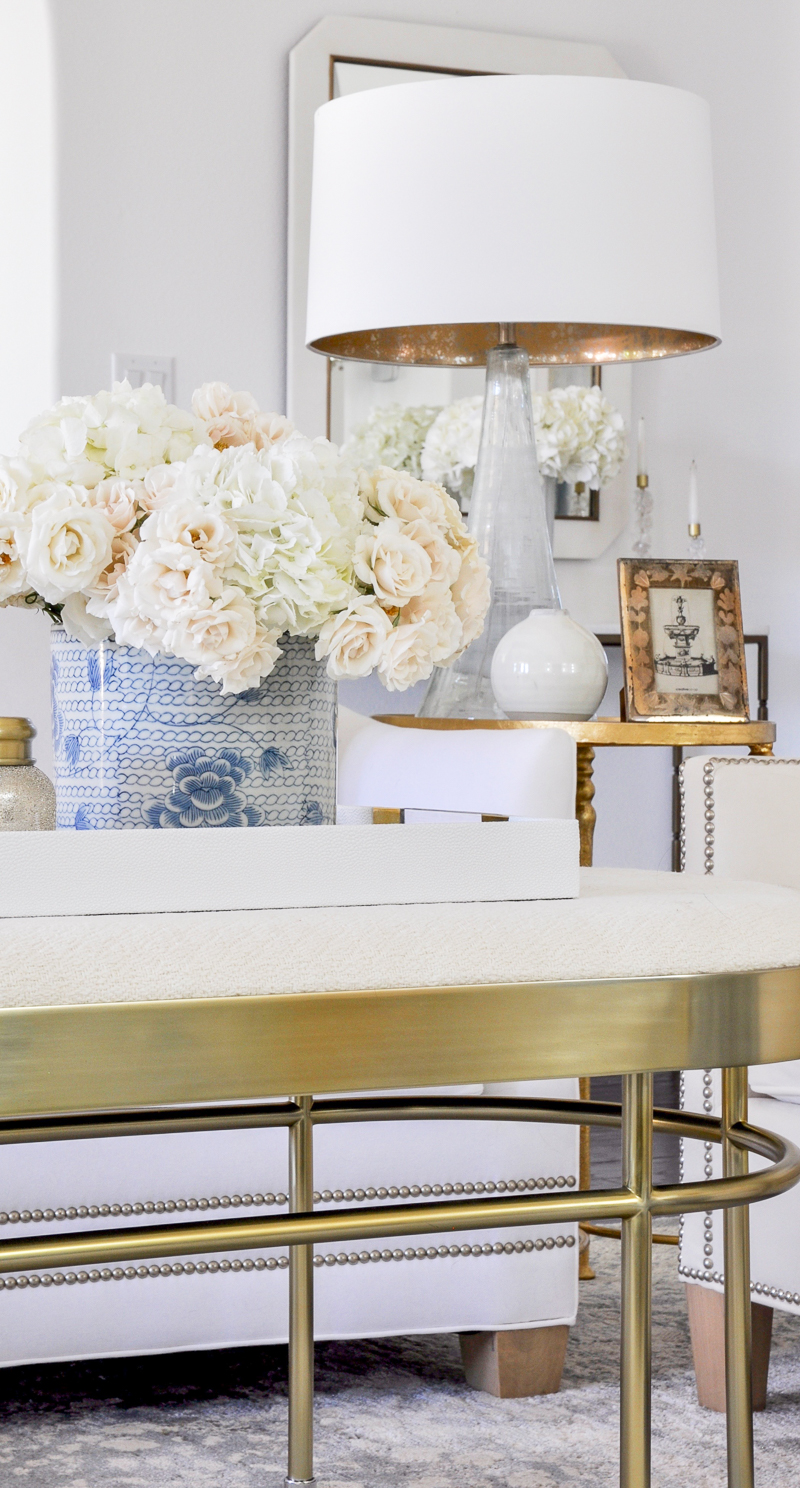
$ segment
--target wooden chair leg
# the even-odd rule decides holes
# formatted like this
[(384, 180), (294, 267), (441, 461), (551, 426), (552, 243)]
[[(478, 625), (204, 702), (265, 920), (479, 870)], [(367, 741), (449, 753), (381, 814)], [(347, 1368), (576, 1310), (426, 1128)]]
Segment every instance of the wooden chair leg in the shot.
[(517, 1398), (559, 1392), (569, 1332), (567, 1324), (528, 1329), (461, 1333), (459, 1337), (463, 1365), (467, 1381), (472, 1387), (502, 1398)]
[[(690, 1330), (699, 1404), (706, 1408), (724, 1413), (726, 1408), (724, 1339), (724, 1299), (723, 1294), (704, 1287), (687, 1283), (686, 1288)], [(753, 1410), (765, 1409), (772, 1329), (773, 1308), (752, 1302), (752, 1388)]]

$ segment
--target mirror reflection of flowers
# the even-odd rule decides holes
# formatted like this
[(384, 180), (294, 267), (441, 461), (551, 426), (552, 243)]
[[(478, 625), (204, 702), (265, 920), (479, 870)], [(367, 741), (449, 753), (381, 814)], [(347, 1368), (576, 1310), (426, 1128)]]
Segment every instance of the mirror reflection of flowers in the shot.
[(0, 603), (42, 609), (87, 646), (103, 638), (185, 660), (228, 693), (254, 688), (274, 668), (283, 634), (313, 638), (331, 676), (362, 676), (376, 667), (387, 688), (403, 689), (430, 675), (434, 665), (447, 665), (480, 631), (488, 604), (488, 576), (454, 502), (440, 486), (384, 467), (367, 476), (325, 439), (308, 439), (279, 414), (262, 413), (251, 395), (209, 383), (194, 395), (191, 415), (167, 403), (160, 388), (121, 383), (96, 396), (66, 399), (35, 420), (22, 435), (19, 455), (0, 462)]
[(456, 499), (463, 510), (468, 508), (480, 436), (483, 395), (461, 398), (448, 406), (405, 406), (399, 403), (373, 406), (367, 421), (352, 433), (342, 446), (342, 455), (369, 471), (384, 466), (410, 473), (441, 485)]
[(355, 466), (372, 470), (382, 465), (398, 470), (404, 470), (418, 478), (422, 475), (421, 456), (427, 433), (440, 411), (438, 406), (405, 406), (399, 403), (373, 405), (367, 421), (351, 434), (341, 447), (341, 454)]
[(627, 455), (624, 420), (598, 387), (574, 386), (552, 389), (546, 394), (533, 394), (532, 401), (538, 463), (541, 474), (573, 485), (582, 482), (592, 490), (600, 490), (616, 476)]

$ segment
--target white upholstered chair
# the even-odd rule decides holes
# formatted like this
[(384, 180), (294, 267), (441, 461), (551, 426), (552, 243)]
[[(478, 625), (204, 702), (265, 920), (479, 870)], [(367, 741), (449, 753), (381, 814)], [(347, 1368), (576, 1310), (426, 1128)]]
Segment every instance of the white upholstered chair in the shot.
[[(682, 852), (685, 871), (800, 887), (800, 760), (773, 758), (694, 758), (682, 766)], [(750, 1208), (754, 1359), (754, 1401), (758, 1409), (765, 1403), (773, 1307), (800, 1315), (800, 1189)], [(682, 1223), (679, 1266), (685, 1279), (700, 1403), (721, 1411), (725, 1404), (722, 1286), (724, 1275), (721, 1213), (688, 1215)], [(750, 1121), (800, 1142), (800, 1061), (750, 1068)], [(720, 1114), (720, 1072), (709, 1070), (684, 1073), (682, 1100), (684, 1108)], [(682, 1155), (685, 1180), (721, 1175), (720, 1146), (687, 1141)], [(751, 1156), (752, 1167), (763, 1166), (762, 1160)]]
[[(470, 1234), (405, 1238), (368, 1253), (356, 1242), (316, 1248), (316, 1335), (322, 1339), (406, 1333), (460, 1332), (469, 1377), (494, 1393), (523, 1394), (558, 1388), (567, 1332), (577, 1310), (577, 1251), (576, 1226), (563, 1225)], [(0, 1363), (280, 1342), (287, 1338), (287, 1257), (266, 1255), (220, 1257), (186, 1268), (180, 1260), (138, 1268), (57, 1274), (50, 1286), (7, 1283), (0, 1296)], [(287, 1204), (287, 1140), (285, 1130), (260, 1130), (103, 1139), (1, 1148), (0, 1227), (13, 1236), (134, 1222), (154, 1213), (275, 1213)], [(578, 1133), (575, 1127), (448, 1121), (319, 1127), (315, 1137), (315, 1186), (319, 1208), (379, 1202), (420, 1195), (575, 1187), (578, 1179)], [(360, 721), (342, 710), (341, 781), (357, 782), (375, 804), (429, 805), (440, 800), (448, 809), (507, 815), (574, 816), (575, 748), (565, 733), (439, 734), (420, 755), (415, 732)], [(575, 1081), (552, 1081), (531, 1086), (463, 1087), (456, 1093), (575, 1096)], [(399, 787), (400, 759), (413, 762), (405, 778), (420, 782), (409, 795)], [(376, 756), (392, 757), (399, 794), (390, 800), (391, 776)]]

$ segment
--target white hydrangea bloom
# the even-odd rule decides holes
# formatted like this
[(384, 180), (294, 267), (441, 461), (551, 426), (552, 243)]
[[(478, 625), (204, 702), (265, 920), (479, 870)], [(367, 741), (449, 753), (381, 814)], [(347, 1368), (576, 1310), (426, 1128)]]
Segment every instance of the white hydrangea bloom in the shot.
[(571, 386), (551, 389), (549, 393), (532, 395), (538, 463), (541, 474), (572, 484), (583, 482), (591, 489), (600, 489), (615, 477), (627, 455), (624, 420), (598, 387)]
[(125, 380), (91, 397), (66, 398), (31, 422), (20, 438), (24, 456), (43, 479), (92, 487), (110, 476), (141, 480), (153, 466), (185, 459), (197, 445), (209, 442), (201, 420), (168, 403), (161, 388), (148, 384), (134, 390)]
[(471, 485), (471, 477), (476, 465), (480, 438), (483, 403), (483, 394), (460, 399), (440, 411), (427, 432), (420, 459), (422, 478), (437, 483), (458, 494)]
[(440, 411), (436, 406), (405, 406), (398, 403), (376, 405), (371, 409), (367, 422), (350, 435), (341, 448), (342, 456), (357, 467), (362, 466), (369, 472), (379, 466), (405, 471), (418, 478), (422, 475), (421, 456), (427, 433)]

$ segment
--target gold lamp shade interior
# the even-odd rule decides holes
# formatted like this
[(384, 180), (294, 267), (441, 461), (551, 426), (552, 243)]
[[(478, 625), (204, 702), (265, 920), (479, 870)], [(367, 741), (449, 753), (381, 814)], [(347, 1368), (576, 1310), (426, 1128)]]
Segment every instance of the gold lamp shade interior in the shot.
[[(527, 352), (533, 365), (629, 363), (684, 355), (716, 346), (720, 338), (711, 334), (659, 327), (555, 322), (517, 323), (515, 343)], [(322, 336), (310, 343), (310, 349), (336, 359), (423, 366), (484, 366), (488, 351), (502, 339), (496, 322), (481, 323), (392, 326)]]

